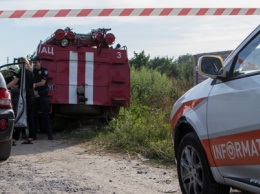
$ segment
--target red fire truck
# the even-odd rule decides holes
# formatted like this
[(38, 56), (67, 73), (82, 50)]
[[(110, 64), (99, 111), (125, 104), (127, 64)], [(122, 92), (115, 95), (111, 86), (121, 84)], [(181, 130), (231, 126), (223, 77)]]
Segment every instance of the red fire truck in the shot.
[(113, 33), (108, 33), (109, 29), (96, 29), (86, 34), (73, 32), (71, 28), (68, 27), (64, 29), (58, 29), (48, 38), (44, 41), (41, 41), (37, 48), (36, 55), (40, 56), (42, 60), (41, 65), (48, 69), (49, 77), (48, 83), (49, 89), (49, 94), (50, 110), (53, 114), (57, 114), (65, 116), (106, 118), (110, 118), (118, 114), (120, 107), (126, 107), (130, 105), (130, 70), (128, 62), (127, 51), (126, 45), (122, 47), (118, 43), (114, 48), (112, 45), (115, 41), (115, 37)]

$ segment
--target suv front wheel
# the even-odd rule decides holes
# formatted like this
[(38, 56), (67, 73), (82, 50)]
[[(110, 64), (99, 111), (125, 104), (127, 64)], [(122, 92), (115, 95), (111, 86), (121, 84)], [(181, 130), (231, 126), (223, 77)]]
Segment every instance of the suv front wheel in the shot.
[(12, 145), (12, 140), (8, 140), (0, 142), (0, 160), (6, 160), (10, 157)]
[(177, 167), (179, 182), (181, 189), (183, 194), (228, 194), (230, 189), (228, 186), (219, 184), (215, 182), (212, 175), (202, 146), (198, 138), (195, 133), (187, 133), (182, 139), (178, 148), (177, 155)]

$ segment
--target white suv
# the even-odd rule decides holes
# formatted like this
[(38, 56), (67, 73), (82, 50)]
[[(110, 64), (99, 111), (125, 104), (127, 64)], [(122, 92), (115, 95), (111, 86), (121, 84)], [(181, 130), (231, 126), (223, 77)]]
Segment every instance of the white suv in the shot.
[(260, 25), (228, 56), (224, 63), (221, 57), (217, 56), (204, 56), (199, 59), (197, 70), (201, 75), (210, 77), (203, 82), (197, 85), (187, 92), (177, 101), (173, 107), (171, 115), (171, 129), (177, 163), (178, 176), (181, 189), (183, 194), (222, 194), (229, 193), (230, 186), (243, 190), (255, 193), (260, 193)]

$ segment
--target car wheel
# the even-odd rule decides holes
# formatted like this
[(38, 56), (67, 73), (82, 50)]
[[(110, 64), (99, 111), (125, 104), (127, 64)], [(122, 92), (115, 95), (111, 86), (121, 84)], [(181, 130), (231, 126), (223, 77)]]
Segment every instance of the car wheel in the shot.
[(217, 184), (214, 180), (212, 175), (202, 146), (200, 142), (195, 133), (187, 133), (182, 139), (179, 146), (177, 153), (177, 167), (179, 182), (181, 189), (183, 194), (228, 194), (230, 189), (229, 187), (225, 185)]
[(12, 141), (11, 140), (7, 140), (7, 141), (0, 142), (0, 160), (6, 160), (10, 157), (12, 145)]

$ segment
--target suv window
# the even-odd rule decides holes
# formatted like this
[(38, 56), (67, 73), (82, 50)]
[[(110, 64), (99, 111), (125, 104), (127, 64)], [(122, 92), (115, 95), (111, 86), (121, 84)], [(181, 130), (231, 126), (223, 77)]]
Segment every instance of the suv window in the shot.
[(234, 76), (239, 76), (239, 77), (250, 74), (260, 73), (260, 34), (259, 34), (240, 52), (238, 55), (236, 63), (234, 70)]

